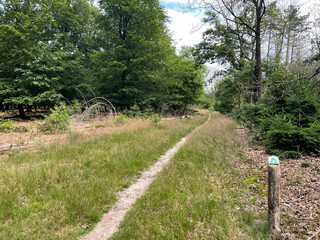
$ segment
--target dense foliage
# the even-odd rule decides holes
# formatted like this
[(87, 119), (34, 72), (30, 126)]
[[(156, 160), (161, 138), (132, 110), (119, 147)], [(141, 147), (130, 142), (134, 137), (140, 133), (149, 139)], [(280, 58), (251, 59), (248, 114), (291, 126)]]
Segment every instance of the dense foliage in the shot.
[[(257, 9), (251, 7), (251, 0), (241, 6), (239, 1), (235, 0), (229, 1), (216, 0), (205, 6), (207, 11), (204, 21), (212, 26), (204, 34), (204, 39), (197, 47), (200, 62), (208, 61), (224, 64), (225, 68), (220, 79), (209, 94), (213, 96), (213, 105), (215, 109), (225, 114), (230, 114), (241, 123), (251, 130), (256, 139), (264, 144), (268, 152), (284, 157), (300, 157), (305, 154), (319, 154), (320, 146), (320, 83), (319, 78), (320, 68), (319, 55), (320, 51), (319, 44), (320, 17), (319, 12), (315, 11), (311, 23), (309, 15), (302, 15), (298, 6), (292, 5), (285, 7), (281, 6), (278, 1), (269, 3), (263, 16), (260, 28), (262, 61), (261, 60), (262, 80), (257, 84), (256, 72), (258, 63), (257, 52), (256, 35), (252, 35), (252, 27), (255, 26), (255, 34), (258, 30), (254, 21)], [(262, 94), (257, 98), (258, 86)]]
[(203, 65), (196, 64), (194, 59), (189, 57), (185, 52), (192, 52), (192, 49), (183, 50), (181, 54), (177, 54), (173, 46), (166, 27), (167, 18), (163, 9), (159, 2), (154, 0), (100, 0), (97, 7), (90, 0), (64, 0), (60, 1), (50, 0), (30, 0), (26, 1), (8, 0), (0, 0), (0, 100), (1, 106), (7, 104), (19, 106), (20, 116), (25, 117), (25, 108), (32, 106), (55, 106), (59, 100), (83, 100), (80, 91), (85, 95), (91, 97), (92, 93), (108, 99), (118, 108), (124, 110), (136, 105), (142, 110), (147, 108), (156, 111), (169, 108), (178, 109), (197, 102), (203, 93), (204, 77), (204, 69)]

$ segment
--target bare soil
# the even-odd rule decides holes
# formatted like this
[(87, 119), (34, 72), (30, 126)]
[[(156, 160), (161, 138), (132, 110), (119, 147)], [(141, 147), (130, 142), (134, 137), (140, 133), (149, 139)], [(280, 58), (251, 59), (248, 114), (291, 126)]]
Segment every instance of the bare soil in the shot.
[[(282, 160), (280, 164), (281, 168), (281, 223), (282, 235), (284, 239), (297, 239), (320, 240), (320, 157), (307, 156), (300, 159), (290, 159)], [(257, 198), (255, 205), (250, 207), (253, 211), (262, 211), (267, 212), (267, 179), (268, 155), (262, 146), (255, 146), (245, 145), (244, 150), (246, 156), (244, 162), (234, 158), (231, 163), (242, 171), (247, 172), (246, 179), (254, 179), (247, 187), (257, 194), (251, 197)], [(242, 142), (248, 143), (249, 139), (248, 132), (242, 128), (238, 128), (238, 135)]]

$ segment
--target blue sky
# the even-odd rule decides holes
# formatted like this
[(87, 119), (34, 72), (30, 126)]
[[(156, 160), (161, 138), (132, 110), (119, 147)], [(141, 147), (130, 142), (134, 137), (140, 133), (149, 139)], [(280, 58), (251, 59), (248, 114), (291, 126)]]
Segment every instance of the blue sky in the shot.
[(201, 24), (201, 18), (198, 14), (185, 11), (182, 10), (187, 7), (188, 0), (160, 0), (160, 2), (165, 8), (167, 14), (170, 19), (168, 26), (172, 36), (178, 49), (185, 45), (188, 46), (193, 46), (198, 43), (202, 40), (202, 33), (205, 29), (196, 30)]
[(160, 3), (167, 9), (176, 10), (178, 10), (182, 7), (188, 5), (185, 3), (183, 3), (175, 1), (171, 1), (161, 0)]

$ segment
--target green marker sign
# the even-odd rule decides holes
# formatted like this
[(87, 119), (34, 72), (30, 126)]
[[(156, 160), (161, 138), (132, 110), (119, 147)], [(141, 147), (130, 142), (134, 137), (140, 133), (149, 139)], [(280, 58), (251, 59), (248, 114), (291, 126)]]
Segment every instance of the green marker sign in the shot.
[(278, 165), (279, 163), (279, 158), (276, 156), (272, 156), (268, 157), (269, 164), (272, 165)]

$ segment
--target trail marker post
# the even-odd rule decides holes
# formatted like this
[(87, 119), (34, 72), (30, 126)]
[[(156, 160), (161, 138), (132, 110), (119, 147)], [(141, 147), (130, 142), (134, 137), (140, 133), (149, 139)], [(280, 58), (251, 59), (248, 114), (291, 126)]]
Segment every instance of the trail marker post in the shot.
[(279, 233), (281, 232), (280, 225), (280, 165), (279, 158), (276, 156), (271, 156), (269, 157), (268, 158), (268, 221), (271, 232), (275, 233)]

